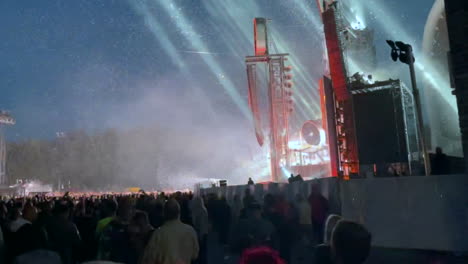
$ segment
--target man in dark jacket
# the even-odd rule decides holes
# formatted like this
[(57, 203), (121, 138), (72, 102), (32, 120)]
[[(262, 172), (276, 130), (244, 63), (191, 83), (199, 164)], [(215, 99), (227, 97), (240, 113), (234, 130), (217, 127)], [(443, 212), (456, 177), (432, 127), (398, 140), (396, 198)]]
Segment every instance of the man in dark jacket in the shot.
[(245, 249), (249, 247), (255, 246), (266, 245), (275, 247), (277, 243), (276, 242), (276, 237), (277, 237), (275, 229), (272, 223), (262, 217), (260, 204), (252, 203), (247, 209), (247, 218), (240, 220), (236, 227), (234, 229), (232, 235), (232, 247), (234, 251), (241, 252)]
[(37, 209), (30, 203), (26, 203), (22, 211), (22, 219), (24, 220), (24, 224), (17, 230), (11, 234), (11, 243), (10, 250), (11, 257), (15, 257), (32, 250), (43, 248), (46, 246), (45, 236), (41, 228), (37, 225), (36, 221), (37, 217)]
[(79, 254), (78, 251), (81, 245), (81, 238), (76, 225), (69, 220), (70, 209), (69, 205), (64, 201), (57, 201), (53, 210), (53, 215), (50, 220), (46, 225), (46, 229), (48, 237), (48, 242), (50, 249), (57, 252), (60, 256), (63, 264), (71, 264), (75, 262)]
[(110, 223), (107, 226), (103, 231), (99, 241), (98, 258), (100, 260), (114, 261), (120, 263), (136, 263), (138, 259), (137, 253), (131, 246), (130, 236), (128, 230), (129, 225), (135, 213), (135, 209), (131, 199), (126, 197), (118, 200), (118, 206), (117, 217)]
[(328, 215), (328, 200), (321, 194), (320, 190), (319, 185), (315, 184), (312, 187), (311, 193), (309, 197), (309, 201), (311, 209), (312, 224), (316, 241), (319, 243), (323, 243), (323, 233), (326, 219)]

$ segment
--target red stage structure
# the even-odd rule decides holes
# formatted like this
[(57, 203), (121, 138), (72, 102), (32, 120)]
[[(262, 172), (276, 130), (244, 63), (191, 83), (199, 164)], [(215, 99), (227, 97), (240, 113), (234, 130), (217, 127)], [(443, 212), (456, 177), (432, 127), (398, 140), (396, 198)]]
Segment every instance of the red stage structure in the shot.
[(330, 155), (330, 167), (332, 176), (342, 176), (346, 179), (353, 176), (368, 177), (383, 175), (387, 175), (389, 170), (399, 175), (406, 175), (417, 174), (419, 170), (421, 151), (417, 146), (418, 136), (415, 132), (415, 115), (414, 101), (410, 92), (403, 83), (398, 80), (374, 81), (371, 75), (362, 73), (374, 70), (376, 63), (375, 47), (373, 43), (373, 30), (365, 26), (351, 9), (342, 3), (337, 1), (320, 0), (318, 3), (324, 27), (325, 39), (328, 57), (329, 71), (329, 76), (322, 79), (319, 86), (320, 90), (322, 114), (322, 124), (327, 133)]
[[(270, 149), (271, 180), (275, 182), (281, 181), (282, 168), (289, 168), (289, 150), (288, 146), (289, 138), (289, 116), (292, 111), (292, 94), (291, 89), (292, 85), (289, 81), (293, 77), (288, 73), (292, 68), (285, 65), (288, 54), (270, 54), (268, 44), (267, 19), (263, 18), (254, 18), (254, 38), (255, 56), (247, 56), (246, 61), (249, 91), (249, 104), (252, 112), (257, 140), (260, 146), (264, 145), (265, 137), (263, 132), (264, 128), (268, 135), (267, 139)], [(268, 80), (268, 120), (262, 120), (260, 111), (259, 100), (260, 89), (257, 86), (257, 64), (266, 64), (268, 70), (267, 74)]]
[[(358, 149), (355, 128), (353, 104), (350, 92), (348, 88), (347, 75), (342, 44), (342, 33), (344, 29), (342, 23), (341, 16), (335, 2), (331, 4), (324, 3), (319, 10), (324, 10), (322, 14), (329, 65), (332, 90), (323, 88), (322, 94), (328, 93), (328, 100), (323, 100), (324, 107), (327, 111), (327, 116), (332, 115), (334, 120), (326, 120), (331, 124), (327, 124), (327, 130), (329, 142), (334, 141), (331, 139), (336, 139), (337, 144), (336, 148), (338, 153), (330, 146), (330, 157), (332, 170), (332, 174), (337, 175), (339, 170), (347, 178), (350, 174), (359, 174), (359, 166)], [(334, 121), (336, 129), (330, 129)], [(331, 101), (329, 97), (335, 98)]]
[[(273, 40), (268, 38), (267, 19), (263, 18), (254, 18), (254, 46), (255, 56), (246, 56), (246, 62), (248, 85), (249, 105), (252, 112), (256, 137), (260, 146), (266, 145), (269, 149), (269, 156), (271, 171), (271, 181), (278, 182), (284, 181), (292, 174), (300, 174), (305, 178), (329, 176), (328, 161), (329, 153), (321, 120), (307, 120), (299, 131), (289, 132), (289, 119), (293, 109), (291, 74), (291, 66), (286, 66), (289, 54), (271, 54), (270, 45), (275, 48)], [(260, 73), (266, 75), (266, 88), (262, 79), (258, 77)]]
[(335, 98), (332, 84), (330, 78), (324, 76), (319, 82), (319, 91), (321, 108), (322, 118), (322, 125), (323, 129), (327, 132), (326, 141), (329, 148), (330, 166), (330, 175), (336, 177), (339, 175), (339, 171), (340, 167), (338, 156), (337, 137), (336, 125), (335, 104)]

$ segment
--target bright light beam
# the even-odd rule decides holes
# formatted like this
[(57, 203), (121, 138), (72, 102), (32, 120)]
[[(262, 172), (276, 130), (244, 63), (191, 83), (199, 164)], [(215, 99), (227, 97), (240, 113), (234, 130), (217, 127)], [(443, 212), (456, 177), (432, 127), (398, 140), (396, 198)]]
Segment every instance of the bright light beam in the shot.
[[(295, 107), (297, 112), (302, 116), (303, 120), (314, 119), (319, 111), (318, 104), (315, 104), (319, 99), (312, 96), (317, 92), (309, 88), (314, 87), (315, 83), (309, 75), (305, 75), (303, 69), (306, 69), (293, 51), (289, 49), (287, 44), (281, 33), (278, 32), (273, 24), (269, 29), (279, 50), (290, 53), (289, 62), (294, 68), (294, 90), (293, 97), (296, 103)], [(244, 9), (239, 10), (235, 3), (230, 1), (225, 2), (219, 1), (206, 1), (206, 7), (212, 15), (226, 18), (233, 23), (228, 23), (228, 27), (221, 30), (230, 32), (233, 34), (225, 34), (224, 37), (231, 48), (233, 44), (242, 40), (242, 43), (248, 43), (252, 42), (252, 28), (250, 24), (253, 17), (261, 15), (261, 11), (254, 1), (249, 6)], [(313, 26), (316, 32), (321, 32), (320, 27)], [(316, 19), (314, 23), (311, 19), (312, 25), (317, 25)], [(241, 52), (239, 56), (246, 55)], [(247, 46), (250, 51), (251, 47)], [(246, 46), (241, 44), (238, 46)]]
[[(227, 76), (224, 71), (221, 65), (211, 56), (203, 56), (202, 59), (211, 71), (218, 81), (223, 87), (231, 98), (241, 111), (244, 116), (245, 117), (250, 120), (252, 116), (245, 100), (242, 98), (232, 82), (230, 78), (221, 78), (220, 74), (223, 76)], [(183, 33), (183, 32), (187, 32), (187, 28), (190, 27), (190, 22), (188, 21), (175, 2), (168, 2), (156, 1), (158, 5), (162, 7), (166, 12), (168, 14), (172, 14), (171, 19), (179, 30)], [(194, 49), (199, 50), (208, 50), (208, 48), (205, 44), (201, 39), (198, 34), (193, 34), (190, 39), (186, 34), (182, 34), (186, 41), (190, 43)]]
[[(144, 20), (146, 25), (153, 35), (160, 46), (165, 52), (172, 60), (181, 71), (183, 76), (193, 83), (197, 82), (191, 73), (180, 55), (173, 42), (171, 41), (167, 32), (164, 28), (153, 15), (150, 11), (148, 6), (146, 2), (142, 1), (129, 1), (131, 6)], [(205, 91), (201, 89), (196, 85), (190, 87), (194, 90), (194, 95), (206, 100), (202, 100), (206, 102), (206, 106), (209, 110), (211, 118), (216, 119), (218, 118), (211, 102)]]
[[(370, 11), (374, 13), (377, 18), (376, 20), (385, 31), (391, 38), (411, 43), (415, 43), (414, 39), (410, 35), (405, 29), (405, 27), (401, 25), (389, 11), (390, 9), (383, 4), (383, 1), (365, 1), (365, 5)], [(415, 66), (418, 71), (423, 74), (418, 75), (425, 79), (434, 87), (445, 87), (449, 88), (450, 85), (430, 63), (424, 63), (424, 56), (419, 54), (417, 51)], [(439, 94), (450, 106), (453, 110), (457, 112), (456, 100), (453, 96), (447, 93), (440, 93), (440, 90), (436, 89)]]

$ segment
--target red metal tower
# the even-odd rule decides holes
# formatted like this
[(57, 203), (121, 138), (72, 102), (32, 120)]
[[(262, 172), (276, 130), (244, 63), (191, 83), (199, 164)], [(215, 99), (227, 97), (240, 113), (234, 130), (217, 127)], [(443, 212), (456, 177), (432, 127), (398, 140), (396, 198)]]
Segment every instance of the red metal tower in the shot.
[[(246, 61), (249, 90), (249, 103), (253, 116), (256, 135), (258, 142), (261, 147), (264, 143), (263, 122), (269, 124), (265, 126), (268, 137), (270, 150), (271, 180), (275, 182), (281, 181), (282, 168), (289, 168), (289, 150), (288, 146), (289, 138), (289, 116), (292, 110), (291, 89), (292, 85), (289, 81), (293, 77), (288, 73), (292, 68), (285, 65), (288, 54), (269, 54), (267, 27), (267, 19), (263, 18), (254, 18), (254, 38), (255, 56), (247, 56)], [(261, 120), (259, 101), (260, 90), (257, 86), (257, 63), (263, 63), (267, 65), (268, 69), (268, 114), (269, 120)]]
[[(353, 104), (350, 91), (349, 91), (345, 61), (343, 54), (343, 41), (342, 36), (345, 31), (340, 12), (337, 7), (337, 2), (330, 3), (326, 1), (323, 2), (319, 1), (319, 8), (322, 12), (321, 15), (324, 26), (324, 30), (329, 62), (330, 76), (332, 83), (334, 98), (332, 103), (334, 109), (336, 130), (332, 131), (328, 129), (329, 138), (336, 138), (337, 144), (338, 154), (335, 161), (339, 165), (339, 169), (345, 177), (350, 175), (359, 173), (359, 162), (357, 141), (356, 137)], [(332, 165), (334, 161), (331, 159)]]

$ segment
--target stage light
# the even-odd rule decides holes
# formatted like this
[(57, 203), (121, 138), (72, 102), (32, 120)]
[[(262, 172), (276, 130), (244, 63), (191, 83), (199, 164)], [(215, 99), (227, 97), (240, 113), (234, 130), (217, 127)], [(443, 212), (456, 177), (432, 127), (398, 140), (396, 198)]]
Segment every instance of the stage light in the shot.
[(391, 57), (393, 61), (397, 61), (399, 56), (398, 53), (399, 52), (395, 49), (392, 49), (391, 52)]
[(397, 61), (399, 56), (399, 54), (396, 47), (394, 42), (391, 40), (386, 40), (387, 44), (391, 47), (391, 57), (393, 61)]
[(395, 44), (401, 51), (408, 52), (408, 45), (404, 43), (401, 41), (396, 41)]
[[(180, 70), (182, 77), (190, 81), (197, 82), (197, 73), (187, 66), (187, 59), (180, 49), (191, 49), (198, 53), (189, 56), (199, 56), (224, 90), (229, 96), (233, 104), (250, 120), (251, 116), (247, 102), (242, 95), (240, 87), (225, 68), (224, 57), (215, 52), (209, 52), (212, 47), (208, 37), (203, 36), (205, 28), (197, 28), (195, 23), (191, 22), (191, 16), (185, 11), (184, 4), (171, 1), (170, 3), (146, 0), (140, 1), (130, 1), (131, 5), (138, 15), (142, 17), (146, 25), (153, 35), (165, 54), (169, 56), (174, 63)], [(228, 31), (232, 34), (221, 34), (217, 36), (225, 43), (226, 54), (230, 54), (234, 57), (241, 57), (246, 55), (245, 50), (249, 48), (252, 34), (252, 27), (246, 26), (256, 14), (261, 13), (263, 6), (255, 2), (249, 2), (245, 10), (239, 10), (238, 5), (235, 1), (228, 1), (206, 0), (202, 5), (209, 15), (213, 17), (212, 32), (219, 32)], [(318, 101), (315, 84), (313, 76), (303, 69), (308, 68), (304, 57), (290, 49), (291, 41), (284, 33), (273, 25), (270, 29), (271, 36), (275, 43), (277, 52), (291, 52), (285, 72), (294, 67), (294, 85), (296, 89), (293, 95), (296, 102), (295, 111), (299, 112), (295, 116), (295, 121), (291, 122), (291, 126), (302, 124), (303, 121), (320, 115), (320, 106), (314, 102)], [(323, 34), (319, 14), (313, 10), (314, 6), (303, 0), (293, 0), (299, 16), (306, 19), (307, 28), (319, 36)], [(192, 89), (197, 89), (197, 93), (209, 97), (206, 90), (199, 89), (195, 84)], [(173, 30), (168, 30), (165, 26), (165, 17), (171, 21)], [(181, 46), (180, 37), (190, 43), (189, 47)], [(285, 82), (284, 86), (292, 89), (293, 83)], [(243, 64), (243, 60), (231, 60), (235, 63)], [(223, 23), (226, 19), (230, 23)]]
[[(419, 142), (420, 147), (424, 163), (425, 171), (426, 176), (430, 174), (430, 164), (429, 157), (427, 153), (427, 148), (425, 142), (425, 137), (423, 131), (423, 117), (421, 108), (421, 104), (419, 96), (419, 91), (417, 87), (416, 77), (415, 72), (415, 67), (412, 46), (408, 44), (404, 43), (400, 41), (396, 41), (395, 44), (399, 52), (399, 58), (401, 62), (407, 64), (409, 67), (412, 86), (413, 97), (414, 99), (417, 116), (417, 130)], [(391, 46), (388, 40), (387, 42)]]
[[(379, 24), (384, 34), (396, 38), (407, 40), (414, 40), (414, 35), (411, 35), (410, 33), (399, 19), (399, 15), (389, 12), (390, 8), (385, 5), (386, 1), (356, 1), (356, 4), (360, 4), (370, 11), (372, 13), (380, 19), (375, 19), (375, 22)], [(421, 72), (420, 76), (422, 76), (433, 87), (440, 87), (438, 91), (440, 95), (450, 107), (453, 111), (458, 112), (456, 102), (451, 94), (439, 92), (445, 90), (450, 90), (450, 84), (446, 77), (441, 74), (432, 64), (423, 62), (420, 59), (419, 62), (415, 62), (415, 68)]]

